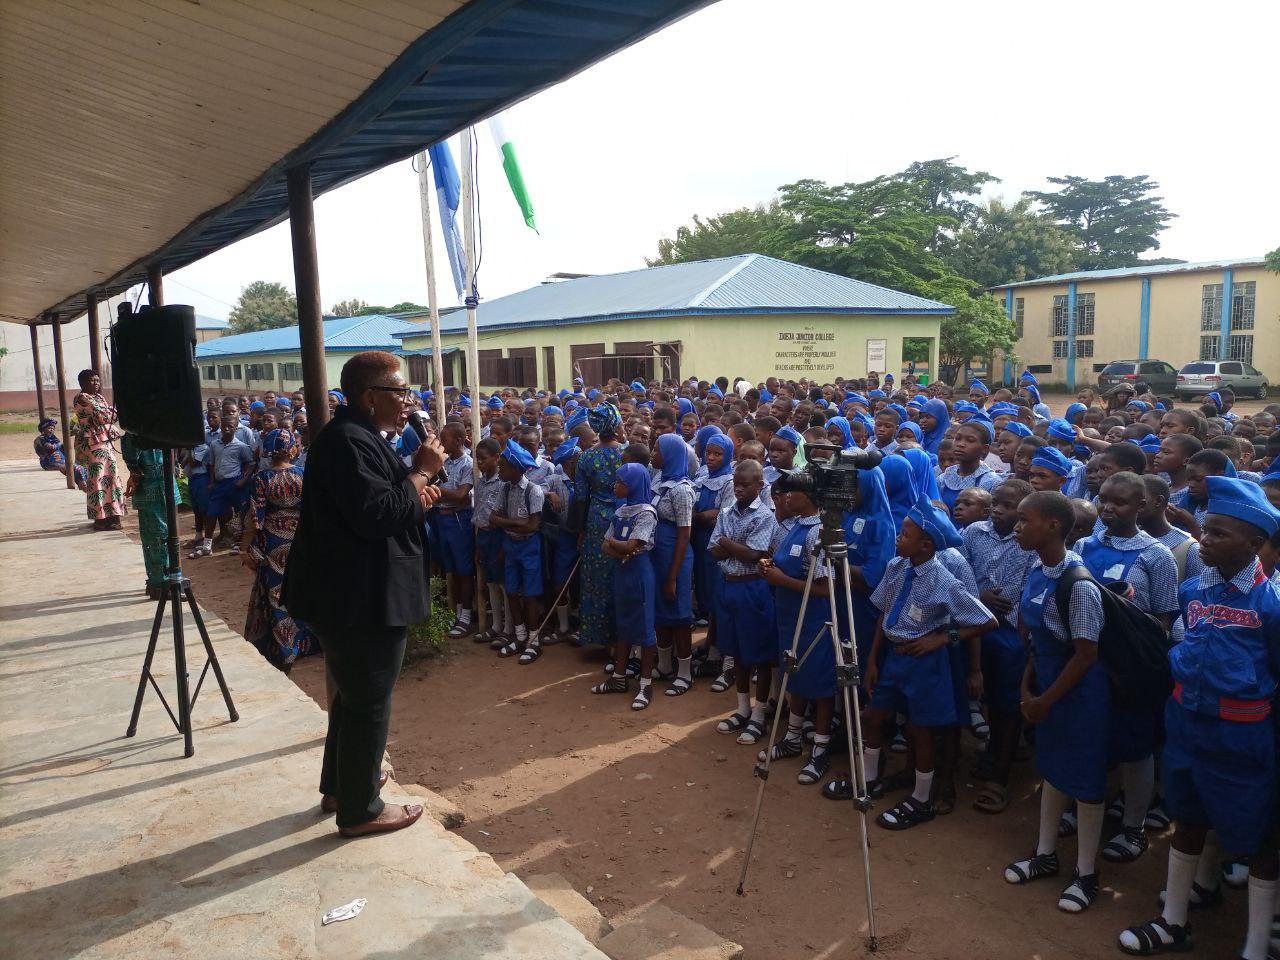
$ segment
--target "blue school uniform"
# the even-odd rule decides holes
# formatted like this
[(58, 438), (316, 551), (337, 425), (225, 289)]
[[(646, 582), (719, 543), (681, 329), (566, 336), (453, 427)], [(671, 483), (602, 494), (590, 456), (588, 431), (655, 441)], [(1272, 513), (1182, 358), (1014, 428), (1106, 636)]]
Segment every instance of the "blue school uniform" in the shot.
[[(836, 684), (834, 647), (829, 634), (818, 637), (831, 618), (831, 599), (811, 593), (802, 622), (800, 616), (802, 593), (785, 587), (773, 589), (779, 655), (791, 649), (798, 623), (800, 630), (796, 656), (801, 665), (789, 681), (789, 689), (797, 698), (814, 699), (835, 696)], [(818, 542), (820, 516), (789, 519), (775, 529), (772, 560), (776, 568), (786, 575), (803, 581), (807, 579), (810, 564), (815, 562), (814, 549)]]
[(209, 452), (208, 444), (199, 444), (191, 450), (190, 458), (193, 464), (186, 470), (188, 481), (188, 492), (194, 512), (204, 515), (208, 512), (210, 479), (207, 463)]
[[(444, 572), (471, 577), (475, 572), (475, 553), (476, 543), (473, 522), (473, 510), (469, 502), (459, 507), (445, 507), (438, 505), (431, 511), (436, 540), (433, 544), (433, 556), (439, 559)], [(474, 475), (472, 457), (464, 451), (458, 457), (446, 459), (443, 465), (445, 479), (440, 485), (443, 489), (454, 490), (472, 486)]]
[(917, 658), (901, 651), (902, 644), (946, 628), (952, 623), (971, 627), (992, 619), (992, 613), (951, 574), (936, 555), (918, 566), (904, 557), (895, 557), (871, 598), (876, 607), (886, 610), (882, 627), (889, 647), (870, 701), (873, 707), (906, 714), (914, 725), (925, 727), (947, 726), (961, 722), (955, 692), (954, 661), (947, 645)]
[[(694, 558), (694, 573), (695, 595), (698, 608), (704, 615), (711, 615), (715, 611), (723, 578), (718, 562), (708, 553), (708, 546), (714, 526), (699, 525), (694, 527), (691, 533), (691, 542)], [(732, 485), (732, 470), (727, 470), (712, 478), (704, 465), (699, 470), (694, 480), (694, 512), (699, 513), (718, 508), (720, 496), (724, 488)]]
[(1183, 584), (1179, 598), (1186, 628), (1184, 640), (1169, 653), (1176, 687), (1165, 711), (1166, 741), (1162, 758), (1166, 807), (1176, 821), (1213, 827), (1227, 855), (1250, 855), (1260, 850), (1269, 837), (1275, 812), (1276, 790), (1275, 726), (1270, 715), (1280, 673), (1280, 592), (1266, 577), (1257, 561), (1226, 582), (1213, 566)]
[[(1105, 799), (1108, 758), (1107, 742), (1109, 725), (1110, 698), (1105, 671), (1096, 661), (1073, 688), (1049, 709), (1048, 715), (1036, 728), (1037, 767), (1041, 776), (1059, 791), (1082, 802), (1101, 802)], [(1090, 581), (1074, 583), (1068, 605), (1070, 624), (1065, 626), (1059, 616), (1055, 595), (1057, 582), (1068, 567), (1084, 564), (1079, 555), (1069, 550), (1061, 563), (1048, 569), (1038, 562), (1027, 576), (1019, 608), (1020, 623), (1029, 636), (1035, 675), (1034, 693), (1041, 694), (1052, 685), (1074, 653), (1074, 638), (1097, 641), (1103, 621), (1100, 588)]]
[(490, 517), (497, 504), (503, 485), (496, 469), (492, 475), (486, 476), (482, 473), (476, 476), (472, 494), (473, 503), (472, 522), (474, 528), (479, 562), (489, 583), (504, 584), (505, 568), (503, 556), (504, 535), (503, 530), (490, 526)]
[[(742, 668), (750, 664), (773, 663), (777, 656), (775, 615), (772, 592), (759, 573), (757, 564), (744, 562), (732, 556), (718, 561), (723, 577), (716, 612), (716, 644), (725, 656), (734, 656)], [(758, 496), (744, 508), (735, 503), (720, 510), (708, 545), (711, 549), (722, 539), (730, 539), (767, 555), (778, 521)]]
[(568, 529), (568, 520), (573, 499), (573, 486), (561, 467), (557, 467), (556, 473), (550, 479), (549, 490), (557, 494), (562, 500), (562, 507), (558, 514), (553, 537), (548, 544), (551, 554), (549, 566), (553, 590), (558, 591), (569, 579), (579, 558), (578, 534)]
[(969, 525), (962, 533), (963, 543), (962, 549), (975, 575), (979, 590), (993, 590), (1014, 604), (1007, 617), (997, 615), (998, 627), (981, 638), (981, 664), (984, 680), (984, 700), (994, 710), (1006, 713), (1018, 713), (1021, 702), (1021, 684), (1027, 661), (1027, 653), (1018, 631), (1018, 609), (1026, 578), (1036, 560), (1035, 553), (1021, 548), (1012, 532), (1005, 536), (999, 535), (989, 519)]
[(656, 583), (653, 565), (646, 553), (651, 552), (657, 524), (657, 513), (650, 503), (617, 506), (610, 531), (612, 537), (618, 541), (640, 540), (645, 544), (640, 553), (623, 562), (616, 559), (613, 580), (614, 602), (618, 641), (647, 647), (656, 645), (655, 616)]
[[(860, 569), (868, 588), (866, 592), (855, 588), (849, 601), (853, 611), (852, 628), (858, 660), (865, 673), (874, 639), (876, 625), (881, 612), (872, 601), (871, 596), (880, 583), (890, 562), (895, 556), (896, 531), (882, 471), (879, 467), (859, 473), (861, 501), (856, 511), (845, 512), (843, 520), (849, 565)], [(850, 633), (843, 582), (837, 582), (835, 607), (842, 638), (848, 639)]]
[(657, 517), (654, 545), (650, 555), (658, 588), (655, 603), (655, 623), (659, 626), (687, 625), (693, 623), (693, 550), (688, 545), (677, 573), (675, 599), (666, 599), (663, 587), (667, 581), (674, 558), (679, 527), (691, 528), (694, 505), (694, 489), (687, 479), (671, 481), (659, 481), (652, 500)]
[[(540, 533), (516, 533), (503, 529), (504, 586), (508, 596), (534, 597), (542, 594), (541, 539)], [(498, 507), (508, 519), (521, 520), (541, 514), (544, 497), (542, 489), (522, 475), (517, 483), (504, 482), (498, 497)]]
[[(947, 647), (952, 667), (953, 690), (957, 706), (957, 714), (960, 723), (967, 723), (969, 714), (969, 700), (967, 682), (970, 665), (970, 656), (968, 644), (954, 644)], [(955, 577), (970, 596), (980, 600), (975, 574), (962, 551), (955, 547), (949, 547), (936, 553), (936, 557), (945, 569)]]
[(980, 462), (972, 473), (965, 475), (960, 473), (958, 464), (954, 464), (941, 473), (938, 479), (940, 498), (946, 506), (948, 513), (952, 511), (959, 494), (964, 490), (975, 487), (991, 491), (1002, 481), (1003, 476), (984, 462)]

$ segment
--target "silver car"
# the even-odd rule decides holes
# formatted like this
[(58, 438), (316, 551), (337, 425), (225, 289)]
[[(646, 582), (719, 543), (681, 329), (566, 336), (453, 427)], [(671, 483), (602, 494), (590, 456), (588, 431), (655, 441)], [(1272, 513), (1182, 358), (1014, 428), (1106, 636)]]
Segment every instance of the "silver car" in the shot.
[(1236, 396), (1263, 399), (1268, 396), (1269, 383), (1264, 375), (1250, 364), (1236, 360), (1221, 361), (1196, 361), (1185, 364), (1178, 373), (1175, 390), (1178, 398), (1184, 401), (1229, 387)]

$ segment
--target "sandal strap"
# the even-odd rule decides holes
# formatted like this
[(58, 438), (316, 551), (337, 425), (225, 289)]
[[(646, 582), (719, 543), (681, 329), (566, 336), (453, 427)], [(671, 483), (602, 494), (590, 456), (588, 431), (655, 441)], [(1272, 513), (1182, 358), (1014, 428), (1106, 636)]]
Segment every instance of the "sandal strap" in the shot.
[(1006, 869), (1006, 873), (1012, 872), (1016, 876), (1018, 884), (1023, 884), (1044, 877), (1055, 876), (1059, 871), (1059, 863), (1056, 853), (1042, 855), (1034, 854), (1029, 858), (1011, 863)]
[(693, 685), (690, 679), (677, 675), (666, 692), (666, 696), (679, 696), (689, 691)]
[(718, 723), (718, 729), (722, 732), (737, 732), (743, 729), (749, 720), (748, 716), (736, 712)]
[[(1160, 952), (1186, 939), (1189, 933), (1188, 927), (1170, 924), (1161, 917), (1142, 924), (1127, 928), (1120, 935), (1121, 950), (1139, 955), (1148, 955)], [(1126, 942), (1126, 935), (1133, 942), (1132, 946)]]

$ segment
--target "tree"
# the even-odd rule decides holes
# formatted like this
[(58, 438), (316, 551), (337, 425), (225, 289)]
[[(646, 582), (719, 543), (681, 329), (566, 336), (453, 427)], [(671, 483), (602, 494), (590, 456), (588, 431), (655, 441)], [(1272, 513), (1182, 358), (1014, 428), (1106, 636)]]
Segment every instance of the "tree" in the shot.
[(658, 243), (658, 257), (647, 261), (649, 266), (662, 265), (754, 253), (779, 256), (777, 232), (790, 223), (790, 218), (782, 210), (778, 200), (766, 205), (740, 208), (705, 220), (695, 214), (692, 227), (680, 225), (674, 238), (661, 238)]
[(356, 298), (343, 300), (336, 303), (330, 308), (329, 315), (341, 318), (357, 316), (368, 311), (368, 304), (363, 300)]
[(940, 365), (951, 366), (953, 373), (974, 357), (991, 357), (996, 351), (1011, 352), (1016, 341), (1016, 328), (997, 299), (956, 274), (951, 274), (925, 284), (920, 294), (955, 307), (955, 313), (941, 320), (939, 351)]
[(1269, 271), (1280, 273), (1280, 246), (1266, 255), (1265, 260), (1265, 266)]
[(977, 195), (985, 184), (1001, 182), (999, 178), (985, 171), (971, 171), (955, 163), (953, 157), (914, 162), (892, 178), (915, 186), (928, 214), (943, 215), (930, 247), (935, 249), (948, 238), (948, 232), (971, 222), (978, 208), (969, 198)]
[(1060, 227), (1047, 215), (1033, 211), (1031, 198), (1024, 197), (1010, 205), (996, 198), (976, 208), (970, 221), (958, 232), (944, 257), (951, 269), (983, 287), (1031, 279), (1071, 271), (1078, 267), (1079, 246), (1074, 236)]
[(1075, 176), (1051, 177), (1047, 181), (1060, 187), (1056, 192), (1028, 191), (1023, 195), (1040, 204), (1065, 229), (1076, 237), (1082, 247), (1079, 267), (1086, 270), (1107, 269), (1131, 266), (1139, 262), (1139, 254), (1159, 248), (1158, 235), (1175, 216), (1162, 203), (1163, 197), (1153, 195), (1160, 185), (1145, 175), (1131, 177), (1112, 175), (1098, 181)]
[(228, 316), (230, 333), (242, 333), (298, 325), (297, 303), (293, 294), (283, 284), (257, 280), (243, 288), (237, 303)]

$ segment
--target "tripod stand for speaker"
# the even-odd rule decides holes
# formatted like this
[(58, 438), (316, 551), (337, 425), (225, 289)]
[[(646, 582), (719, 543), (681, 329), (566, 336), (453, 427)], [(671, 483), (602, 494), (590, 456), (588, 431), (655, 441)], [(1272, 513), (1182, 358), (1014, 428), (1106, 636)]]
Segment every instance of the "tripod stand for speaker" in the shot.
[[(843, 701), (846, 734), (854, 794), (852, 802), (859, 819), (864, 870), (869, 940), (868, 947), (873, 953), (879, 949), (874, 907), (867, 818), (872, 808), (864, 773), (859, 685), (861, 678), (854, 635), (851, 586), (846, 542), (842, 525), (843, 511), (838, 507), (824, 507), (818, 541), (808, 571), (792, 643), (783, 660), (783, 673), (776, 711), (762, 762), (755, 767), (754, 773), (760, 780), (754, 813), (736, 893), (742, 897), (761, 814), (765, 790), (769, 777), (773, 750), (783, 718), (789, 680), (826, 636), (834, 646), (837, 685)], [(816, 574), (820, 567), (830, 584), (842, 584), (850, 633), (847, 646), (840, 636), (834, 595), (832, 599), (832, 618), (812, 640), (803, 655), (799, 655), (801, 634)]]
[[(151, 684), (174, 725), (184, 739), (184, 757), (192, 757), (194, 753), (191, 713), (205, 678), (211, 668), (219, 686), (232, 722), (238, 721), (238, 716), (214, 649), (202, 618), (189, 581), (184, 577), (181, 569), (176, 504), (174, 493), (175, 480), (172, 448), (163, 447), (163, 473), (167, 526), (167, 554), (166, 580), (161, 598), (158, 602), (126, 737), (133, 737), (136, 732), (147, 683)], [(177, 716), (174, 712), (151, 671), (166, 605), (170, 606), (172, 623), (177, 687)], [(185, 649), (182, 605), (185, 598), (203, 642), (207, 659), (193, 693), (189, 694), (189, 679)]]

